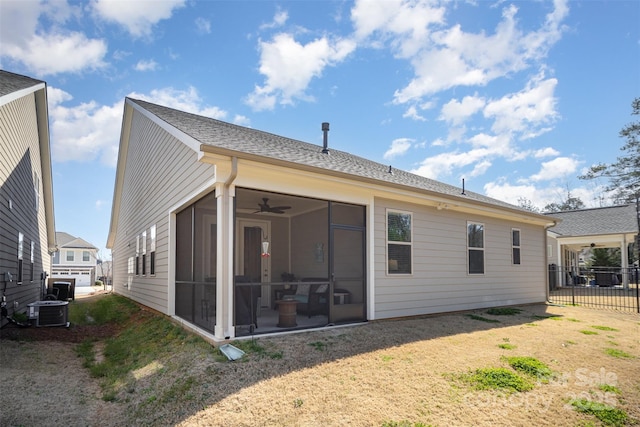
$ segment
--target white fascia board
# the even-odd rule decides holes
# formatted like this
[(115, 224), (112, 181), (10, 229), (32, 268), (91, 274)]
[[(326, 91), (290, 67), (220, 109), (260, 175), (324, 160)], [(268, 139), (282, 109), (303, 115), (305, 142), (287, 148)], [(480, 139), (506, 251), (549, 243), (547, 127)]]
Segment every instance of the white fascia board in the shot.
[(2, 106), (28, 95), (29, 95), (39, 90), (46, 90), (46, 83), (42, 82), (26, 88), (15, 91), (0, 97), (0, 106)]
[(201, 143), (194, 138), (178, 129), (166, 122), (136, 103), (126, 98), (126, 103), (157, 125), (171, 135), (186, 145), (201, 157)]

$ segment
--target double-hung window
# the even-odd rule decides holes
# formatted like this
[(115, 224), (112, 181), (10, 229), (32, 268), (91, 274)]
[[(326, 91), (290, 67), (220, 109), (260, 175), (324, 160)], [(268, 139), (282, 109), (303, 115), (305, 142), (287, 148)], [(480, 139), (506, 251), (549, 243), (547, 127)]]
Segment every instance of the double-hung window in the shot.
[(135, 266), (135, 275), (139, 275), (140, 273), (140, 235), (136, 235), (136, 245)]
[(24, 237), (23, 233), (19, 232), (18, 235), (18, 252), (17, 250), (18, 265), (17, 284), (21, 285), (23, 281), (23, 265)]
[(391, 211), (387, 211), (387, 274), (412, 274), (412, 214), (407, 212)]
[(155, 275), (155, 264), (156, 242), (156, 226), (155, 224), (150, 227), (150, 275)]
[(519, 229), (512, 229), (511, 233), (512, 235), (512, 263), (515, 265), (521, 265), (520, 240), (521, 234)]
[(74, 262), (75, 258), (75, 252), (72, 250), (67, 250), (66, 253), (66, 261), (70, 262)]
[(468, 274), (484, 274), (484, 224), (471, 222), (467, 222), (467, 236), (468, 258)]
[(35, 252), (35, 242), (31, 240), (30, 245), (30, 280), (33, 281), (34, 279), (34, 272)]
[(143, 232), (141, 237), (142, 241), (142, 275), (146, 275), (146, 252), (147, 234), (146, 230)]

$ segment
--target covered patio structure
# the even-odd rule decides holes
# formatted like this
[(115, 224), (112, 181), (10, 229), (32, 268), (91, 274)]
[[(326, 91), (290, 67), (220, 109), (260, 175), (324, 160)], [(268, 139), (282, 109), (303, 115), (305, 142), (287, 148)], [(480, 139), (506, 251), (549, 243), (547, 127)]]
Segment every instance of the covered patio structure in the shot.
[[(634, 204), (552, 213), (552, 216), (562, 221), (547, 230), (547, 249), (548, 255), (550, 288), (583, 284), (589, 284), (589, 280), (593, 280), (601, 286), (621, 285), (627, 289), (632, 278), (632, 263), (639, 227), (639, 214), (638, 207)], [(614, 278), (613, 271), (598, 271), (600, 266), (594, 266), (593, 274), (585, 278), (581, 269), (584, 265), (583, 256), (596, 248), (619, 248), (621, 255), (621, 264)]]

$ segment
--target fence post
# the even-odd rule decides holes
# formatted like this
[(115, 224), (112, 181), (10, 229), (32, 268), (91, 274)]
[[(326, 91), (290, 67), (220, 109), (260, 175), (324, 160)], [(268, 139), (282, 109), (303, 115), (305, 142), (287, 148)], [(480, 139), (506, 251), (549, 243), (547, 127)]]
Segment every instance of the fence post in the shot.
[(635, 276), (636, 304), (636, 308), (638, 313), (640, 313), (640, 292), (639, 275), (639, 271), (640, 271), (639, 267), (635, 267)]

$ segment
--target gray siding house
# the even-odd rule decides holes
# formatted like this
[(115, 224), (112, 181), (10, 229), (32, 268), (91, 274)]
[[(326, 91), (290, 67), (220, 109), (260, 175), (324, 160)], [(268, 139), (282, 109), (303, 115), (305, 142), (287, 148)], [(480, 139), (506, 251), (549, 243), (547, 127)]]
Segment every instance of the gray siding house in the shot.
[(215, 342), (238, 337), (400, 317), (507, 305), (545, 302), (547, 286), (546, 229), (554, 223), (553, 218), (529, 212), (499, 201), (333, 149), (328, 142), (328, 124), (323, 124), (325, 146), (315, 145), (129, 98), (125, 102), (110, 229), (106, 246), (113, 251), (113, 290), (170, 316)]
[[(5, 302), (2, 313), (11, 316), (16, 312), (24, 312), (27, 304), (40, 300), (45, 280), (43, 273), (50, 274), (50, 252), (55, 250), (55, 231), (46, 84), (42, 81), (0, 70), (0, 287), (0, 297)], [(7, 324), (6, 316), (2, 316), (1, 325)]]
[(52, 256), (51, 275), (51, 279), (74, 279), (75, 286), (90, 286), (94, 284), (96, 279), (98, 260), (98, 249), (92, 244), (81, 238), (73, 236), (65, 232), (56, 232), (57, 251)]

